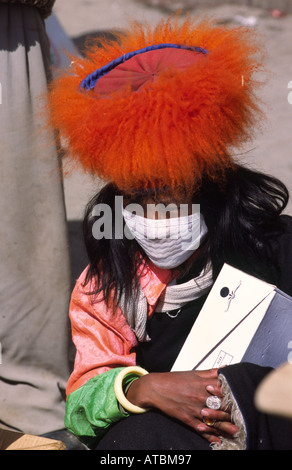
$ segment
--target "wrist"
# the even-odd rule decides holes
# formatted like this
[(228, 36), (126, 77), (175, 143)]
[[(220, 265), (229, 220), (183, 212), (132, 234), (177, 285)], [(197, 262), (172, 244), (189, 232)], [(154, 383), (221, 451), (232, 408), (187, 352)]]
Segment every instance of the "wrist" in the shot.
[(134, 398), (133, 400), (130, 397), (134, 394), (128, 394), (129, 389), (132, 389), (132, 384), (138, 381), (139, 378), (148, 375), (148, 372), (144, 369), (140, 367), (136, 366), (131, 366), (123, 369), (116, 377), (114, 387), (117, 400), (124, 410), (131, 413), (137, 414), (146, 412), (149, 409), (137, 405)]
[(137, 379), (132, 381), (126, 392), (127, 399), (132, 403), (140, 407), (148, 409), (153, 408), (153, 404), (151, 400), (151, 378), (152, 374), (148, 374)]

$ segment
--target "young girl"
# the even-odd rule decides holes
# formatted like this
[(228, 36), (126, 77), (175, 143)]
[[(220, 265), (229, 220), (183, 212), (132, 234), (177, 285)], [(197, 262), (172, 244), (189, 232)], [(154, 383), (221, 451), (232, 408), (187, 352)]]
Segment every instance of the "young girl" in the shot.
[(288, 202), (288, 193), (284, 185), (276, 179), (239, 165), (231, 156), (231, 148), (246, 142), (260, 113), (254, 91), (256, 83), (252, 75), (259, 66), (257, 45), (253, 33), (244, 29), (227, 29), (205, 21), (196, 26), (190, 21), (164, 21), (153, 29), (136, 25), (118, 40), (102, 44), (89, 50), (86, 58), (75, 61), (72, 72), (55, 83), (51, 95), (52, 120), (65, 136), (74, 155), (78, 155), (83, 167), (109, 181), (88, 205), (84, 222), (85, 241), (90, 264), (79, 278), (72, 294), (70, 313), (74, 341), (77, 349), (75, 366), (67, 386), (66, 426), (92, 449), (140, 449), (162, 450), (228, 448), (273, 448), (278, 445), (269, 428), (270, 422), (253, 408), (253, 395), (256, 387), (268, 370), (253, 364), (238, 364), (219, 370), (172, 372), (171, 368), (224, 263), (228, 263), (277, 286), (288, 294), (292, 294), (291, 269), (291, 218), (280, 215)]

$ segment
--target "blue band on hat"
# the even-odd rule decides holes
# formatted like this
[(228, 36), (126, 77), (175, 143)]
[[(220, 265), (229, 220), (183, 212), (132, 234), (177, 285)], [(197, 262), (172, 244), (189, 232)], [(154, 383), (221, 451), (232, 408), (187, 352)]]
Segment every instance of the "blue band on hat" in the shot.
[(200, 47), (171, 44), (166, 43), (166, 44), (153, 45), (131, 52), (125, 54), (98, 69), (89, 75), (81, 81), (80, 88), (87, 90), (89, 90), (94, 88), (98, 79), (103, 76), (122, 63), (123, 63), (130, 59), (136, 55), (147, 52), (160, 49), (168, 48), (172, 48), (183, 49), (192, 51), (204, 54), (207, 54), (208, 51)]

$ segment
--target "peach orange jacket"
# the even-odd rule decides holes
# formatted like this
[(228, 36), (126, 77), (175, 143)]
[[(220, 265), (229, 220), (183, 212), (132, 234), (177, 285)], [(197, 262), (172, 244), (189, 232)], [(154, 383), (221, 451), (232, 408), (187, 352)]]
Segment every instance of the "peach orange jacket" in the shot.
[[(125, 416), (120, 410), (113, 391), (114, 379), (121, 368), (136, 364), (135, 348), (138, 342), (123, 313), (119, 308), (114, 312), (106, 306), (105, 302), (95, 297), (95, 301), (87, 292), (92, 288), (92, 284), (84, 287), (86, 269), (77, 281), (72, 293), (69, 312), (72, 328), (72, 335), (76, 350), (74, 369), (67, 384), (67, 397), (65, 423), (66, 427), (88, 445), (97, 437), (102, 435), (106, 428), (116, 421)], [(145, 265), (140, 278), (141, 286), (148, 302), (148, 318), (153, 314), (159, 297), (164, 290), (171, 278), (171, 271), (159, 269), (149, 262)]]
[[(123, 312), (118, 308), (114, 315), (112, 310), (107, 308), (103, 301), (98, 302), (98, 298), (92, 301), (90, 295), (86, 294), (93, 285), (84, 287), (86, 269), (77, 281), (71, 297), (69, 313), (72, 329), (73, 341), (76, 347), (76, 354), (74, 370), (69, 379), (67, 386), (67, 395), (86, 383), (90, 379), (96, 375), (118, 366), (127, 366), (135, 364), (135, 356), (134, 349), (138, 343), (135, 335), (129, 326)], [(148, 316), (152, 316), (156, 304), (159, 297), (164, 290), (171, 277), (170, 271), (157, 268), (152, 264), (148, 263), (145, 267), (140, 282), (148, 303)]]

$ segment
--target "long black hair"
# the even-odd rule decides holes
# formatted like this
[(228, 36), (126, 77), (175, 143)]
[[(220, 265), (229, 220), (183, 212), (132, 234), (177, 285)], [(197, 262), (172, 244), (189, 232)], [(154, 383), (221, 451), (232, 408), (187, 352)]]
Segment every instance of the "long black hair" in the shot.
[[(198, 191), (194, 192), (193, 203), (200, 203), (200, 210), (204, 217), (208, 230), (208, 238), (201, 248), (194, 264), (186, 263), (183, 267), (182, 277), (187, 274), (191, 275), (198, 265), (205, 266), (210, 259), (212, 261), (214, 280), (225, 262), (270, 282), (276, 282), (273, 274), (267, 275), (267, 268), (273, 260), (272, 241), (282, 232), (282, 225), (280, 215), (288, 203), (289, 195), (286, 186), (276, 178), (237, 164), (233, 169), (228, 170), (224, 182), (221, 186), (211, 180), (203, 180)], [(118, 293), (124, 292), (127, 298), (135, 293), (135, 285), (139, 278), (138, 274), (139, 268), (146, 256), (135, 240), (131, 240), (126, 237), (116, 236), (115, 213), (115, 206), (116, 196), (124, 196), (114, 184), (107, 184), (89, 202), (86, 208), (83, 225), (84, 240), (89, 262), (85, 285), (94, 278), (96, 288), (90, 294), (102, 292), (104, 300), (108, 303), (114, 298), (118, 302)], [(102, 238), (98, 240), (93, 236), (93, 226), (96, 219), (93, 215), (93, 208), (100, 204), (105, 204), (111, 208), (111, 215), (112, 237)]]

